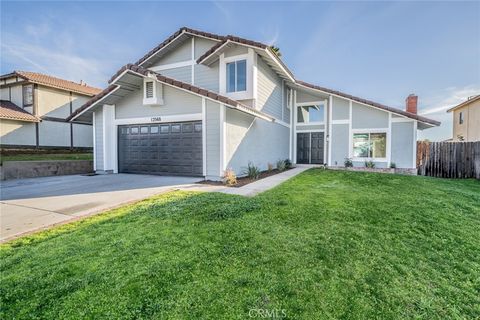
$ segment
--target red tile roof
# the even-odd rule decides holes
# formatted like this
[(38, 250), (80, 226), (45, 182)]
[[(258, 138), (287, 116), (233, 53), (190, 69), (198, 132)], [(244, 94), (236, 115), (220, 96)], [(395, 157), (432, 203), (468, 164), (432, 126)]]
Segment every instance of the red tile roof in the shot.
[(0, 100), (0, 119), (16, 120), (20, 121), (33, 122), (39, 122), (40, 120), (35, 116), (31, 114), (15, 104), (9, 101), (5, 100)]
[(85, 84), (70, 81), (39, 73), (23, 71), (15, 71), (11, 73), (1, 76), (0, 79), (3, 79), (12, 77), (17, 76), (26, 80), (30, 82), (64, 90), (78, 93), (89, 96), (93, 96), (97, 94), (102, 91), (101, 89), (89, 86)]
[(310, 88), (322, 91), (343, 97), (354, 101), (373, 106), (380, 109), (399, 114), (412, 119), (438, 126), (440, 122), (421, 116), (395, 108), (391, 107), (378, 103), (365, 99), (354, 96), (338, 91), (322, 87), (305, 82), (299, 80), (295, 80), (297, 84)]
[[(111, 78), (110, 83), (124, 72), (126, 71), (130, 71), (146, 76), (153, 73), (158, 81), (201, 95), (233, 107), (238, 107), (256, 115), (261, 117), (274, 119), (273, 118), (260, 111), (245, 105), (237, 101), (216, 93), (190, 84), (167, 77), (155, 72), (133, 64), (128, 64), (123, 67)], [(110, 86), (94, 97), (70, 115), (67, 119), (68, 122), (93, 104), (107, 95), (118, 87), (118, 85), (110, 85)]]
[(201, 31), (193, 29), (186, 27), (182, 27), (168, 38), (164, 41), (151, 50), (144, 56), (138, 60), (135, 64), (140, 65), (164, 47), (168, 45), (170, 43), (182, 33), (184, 32), (204, 37), (209, 38), (216, 40), (223, 40), (224, 38), (223, 36), (216, 34)]

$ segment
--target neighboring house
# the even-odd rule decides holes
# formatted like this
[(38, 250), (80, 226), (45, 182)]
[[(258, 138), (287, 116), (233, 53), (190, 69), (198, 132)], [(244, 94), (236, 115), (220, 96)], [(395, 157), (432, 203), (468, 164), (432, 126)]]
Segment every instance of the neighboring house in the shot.
[(448, 112), (453, 112), (453, 141), (480, 141), (480, 95), (476, 95), (471, 97), (466, 101), (446, 111)]
[(366, 160), (373, 160), (377, 167), (387, 167), (394, 161), (399, 168), (415, 168), (417, 130), (439, 125), (439, 122), (416, 115), (417, 96), (408, 97), (407, 112), (332, 90), (299, 81), (270, 47), (264, 44), (232, 36), (222, 36), (186, 28), (182, 28), (135, 63), (126, 65), (113, 76), (108, 87), (71, 115), (69, 119), (73, 121), (93, 122), (95, 170), (99, 172), (195, 175), (217, 180), (221, 178), (227, 168), (231, 168), (240, 176), (250, 161), (263, 169), (281, 159), (291, 159), (293, 163), (312, 163), (343, 167), (345, 158), (351, 158), (355, 166), (363, 166)]
[(82, 83), (77, 83), (37, 73), (21, 71), (14, 72), (0, 76), (0, 147), (5, 148), (87, 148), (91, 149), (93, 145), (92, 128), (91, 123), (69, 123), (66, 119), (69, 115), (102, 90)]

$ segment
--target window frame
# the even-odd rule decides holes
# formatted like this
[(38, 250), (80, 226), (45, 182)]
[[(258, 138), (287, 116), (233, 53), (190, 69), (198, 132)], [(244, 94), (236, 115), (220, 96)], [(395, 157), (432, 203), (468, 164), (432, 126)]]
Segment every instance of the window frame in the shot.
[[(226, 61), (225, 64), (225, 82), (226, 86), (225, 89), (228, 94), (237, 93), (242, 93), (247, 92), (248, 88), (248, 74), (247, 70), (248, 60), (246, 56), (245, 58), (241, 58), (230, 61)], [(243, 90), (237, 90), (238, 82), (238, 63), (240, 62), (244, 62), (245, 64), (245, 89)], [(234, 91), (229, 91), (229, 65), (232, 65), (230, 64), (234, 64), (235, 68), (234, 69), (235, 74), (234, 75)]]
[[(28, 83), (30, 84), (26, 84), (22, 85), (22, 102), (23, 108), (28, 107), (33, 107), (35, 99), (34, 97), (35, 93), (35, 88), (33, 83)], [(31, 87), (32, 92), (31, 93), (31, 102), (30, 104), (26, 104), (25, 101), (25, 91), (27, 87)]]
[[(327, 102), (328, 101), (325, 100), (321, 101), (315, 101), (309, 102), (295, 103), (295, 116), (294, 121), (297, 126), (303, 126), (320, 125), (324, 125), (326, 124), (327, 112)], [(319, 106), (322, 105), (323, 107), (323, 121), (303, 122), (298, 122), (298, 110), (300, 107), (313, 106)]]
[[(230, 56), (225, 56), (225, 52), (220, 54), (219, 63), (219, 92), (220, 94), (235, 100), (257, 99), (258, 97), (257, 87), (258, 83), (257, 74), (257, 57), (255, 52), (252, 48), (248, 48), (246, 53), (238, 54)], [(231, 92), (227, 92), (227, 64), (235, 61), (239, 61), (242, 60), (246, 60), (246, 91)]]
[[(389, 143), (388, 134), (388, 130), (384, 129), (370, 129), (372, 130), (364, 129), (358, 129), (352, 130), (351, 137), (351, 152), (350, 158), (354, 161), (358, 161), (362, 162), (363, 161), (386, 162), (388, 159)], [(371, 134), (385, 134), (385, 157), (374, 157), (372, 152), (372, 156), (370, 156), (371, 147)], [(368, 139), (369, 149), (367, 157), (363, 157), (355, 156), (354, 151), (355, 150), (354, 143), (354, 136), (357, 134), (368, 134)]]
[(460, 111), (459, 114), (459, 123), (457, 124), (461, 125), (465, 122), (464, 121), (463, 111)]

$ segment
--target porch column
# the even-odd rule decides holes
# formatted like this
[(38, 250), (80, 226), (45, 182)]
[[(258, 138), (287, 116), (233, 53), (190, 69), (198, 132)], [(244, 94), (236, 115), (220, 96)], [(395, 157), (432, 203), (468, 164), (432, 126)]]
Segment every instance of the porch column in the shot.
[(103, 149), (104, 171), (110, 173), (118, 173), (117, 156), (117, 127), (115, 123), (115, 105), (111, 105), (103, 104)]

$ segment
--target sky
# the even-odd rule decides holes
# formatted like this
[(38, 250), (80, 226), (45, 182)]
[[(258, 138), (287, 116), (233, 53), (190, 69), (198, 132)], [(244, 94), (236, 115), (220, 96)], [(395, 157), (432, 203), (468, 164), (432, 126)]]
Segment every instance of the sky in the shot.
[(440, 141), (452, 137), (452, 113), (446, 113), (447, 109), (480, 92), (480, 2), (434, 2), (430, 1), (374, 2), (272, 2), (132, 2), (120, 1), (98, 2), (94, 1), (72, 2), (13, 2), (1, 0), (0, 5), (0, 55), (0, 70), (2, 74), (17, 70), (35, 71), (104, 88), (108, 79), (125, 64), (134, 62), (181, 27), (185, 26), (223, 35), (230, 34), (278, 46), (281, 51), (283, 60), (298, 79), (403, 109), (407, 95), (414, 93), (419, 96), (419, 114), (441, 121), (443, 125), (419, 133), (419, 138)]

